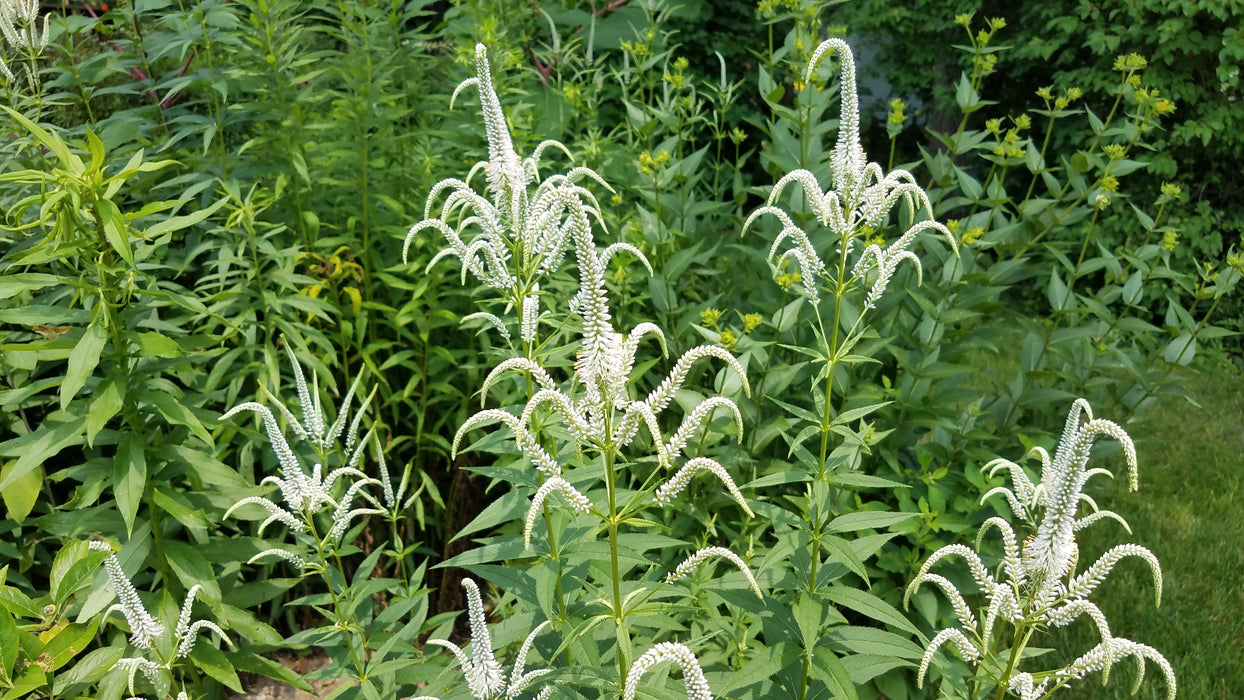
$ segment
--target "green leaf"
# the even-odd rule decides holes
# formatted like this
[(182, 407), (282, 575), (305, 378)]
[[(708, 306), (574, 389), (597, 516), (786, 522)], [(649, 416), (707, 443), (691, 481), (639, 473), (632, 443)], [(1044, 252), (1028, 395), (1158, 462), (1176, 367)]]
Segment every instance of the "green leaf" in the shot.
[(134, 263), (132, 244), (129, 239), (129, 230), (116, 204), (108, 199), (96, 200), (95, 207), (99, 220), (103, 227), (105, 237), (112, 249), (127, 263), (132, 267)]
[(17, 273), (0, 275), (0, 299), (7, 299), (26, 291), (36, 290), (61, 283), (61, 278), (55, 275), (39, 273)]
[(187, 215), (167, 218), (143, 231), (141, 235), (145, 239), (150, 240), (166, 233), (179, 231), (195, 225), (205, 220), (217, 211), (229, 201), (225, 196), (210, 206)]
[(161, 391), (153, 391), (140, 393), (140, 400), (153, 403), (160, 413), (171, 424), (187, 426), (193, 434), (209, 446), (214, 446), (214, 442), (210, 434), (195, 415), (177, 397), (170, 393)]
[(1167, 363), (1175, 363), (1185, 366), (1189, 364), (1196, 355), (1197, 345), (1196, 338), (1188, 333), (1184, 333), (1168, 343), (1163, 352), (1163, 356)]
[(837, 425), (849, 423), (868, 415), (885, 406), (893, 402), (887, 401), (867, 406), (853, 409), (841, 412), (833, 420), (833, 424)]
[(203, 586), (200, 597), (205, 603), (214, 606), (221, 602), (222, 596), (211, 565), (201, 552), (192, 545), (178, 540), (169, 539), (164, 542), (165, 558), (184, 588), (188, 589), (197, 584)]
[(825, 636), (825, 640), (831, 648), (858, 654), (877, 655), (913, 660), (920, 659), (924, 651), (909, 639), (894, 633), (876, 628), (856, 626), (846, 626), (829, 629)]
[(144, 355), (165, 358), (176, 358), (184, 354), (182, 348), (172, 339), (157, 332), (143, 332), (137, 334), (138, 343)]
[(12, 679), (19, 646), (19, 632), (12, 614), (6, 609), (0, 608), (0, 678)]
[(841, 563), (858, 576), (868, 585), (869, 579), (863, 563), (861, 559), (844, 539), (826, 534), (820, 540), (823, 547)]
[(830, 690), (832, 698), (841, 698), (845, 700), (858, 700), (858, 694), (849, 672), (842, 662), (832, 650), (822, 646), (817, 648), (812, 658), (811, 675), (826, 683)]
[[(8, 517), (20, 525), (29, 514), (38, 500), (44, 477), (42, 468), (36, 465), (33, 469), (29, 470), (0, 491), (0, 496), (4, 501)], [(0, 470), (0, 480), (8, 481), (7, 474), (17, 466), (17, 460), (6, 463)]]
[(837, 517), (828, 524), (827, 532), (838, 533), (856, 531), (866, 529), (882, 529), (919, 515), (915, 513), (899, 513), (887, 511), (858, 511)]
[(86, 649), (95, 634), (98, 623), (98, 618), (93, 618), (85, 624), (70, 624), (63, 628), (53, 637), (46, 642), (41, 652), (40, 656), (45, 654), (50, 658), (51, 670), (55, 671), (62, 667), (75, 657), (80, 652)]
[(63, 694), (73, 686), (93, 684), (98, 681), (111, 670), (123, 656), (125, 650), (120, 647), (107, 647), (96, 649), (77, 661), (74, 665), (63, 673), (56, 676), (53, 690), (55, 695)]
[(307, 693), (315, 692), (309, 683), (291, 669), (275, 661), (266, 658), (252, 651), (239, 650), (223, 652), (224, 656), (236, 670), (251, 673), (289, 684)]
[(141, 503), (147, 475), (144, 437), (133, 433), (124, 435), (119, 443), (114, 462), (113, 485), (118, 508), (125, 522), (128, 534), (132, 534), (137, 511)]
[(205, 642), (197, 643), (189, 656), (192, 663), (212, 678), (237, 693), (243, 693), (242, 685), (231, 661), (221, 650)]
[(66, 447), (82, 443), (84, 419), (68, 415), (63, 412), (57, 412), (49, 415), (35, 431), (0, 444), (0, 456), (19, 456), (18, 461), (0, 475), (0, 492), (41, 465), (49, 458), (57, 454)]
[(829, 475), (828, 479), (831, 484), (847, 488), (857, 489), (876, 488), (910, 488), (909, 485), (870, 475), (857, 472), (836, 472)]
[(883, 623), (907, 631), (924, 639), (917, 628), (902, 614), (892, 606), (873, 594), (843, 586), (833, 586), (825, 591), (826, 597), (837, 605), (844, 607)]
[(93, 439), (122, 408), (124, 401), (120, 384), (114, 375), (106, 379), (95, 389), (93, 398), (87, 411), (86, 420), (86, 437), (88, 446), (93, 445)]
[(86, 380), (94, 371), (99, 362), (101, 352), (108, 340), (101, 323), (92, 323), (87, 328), (71, 352), (68, 361), (68, 366), (64, 380), (60, 388), (60, 408), (65, 409), (76, 394), (85, 384)]

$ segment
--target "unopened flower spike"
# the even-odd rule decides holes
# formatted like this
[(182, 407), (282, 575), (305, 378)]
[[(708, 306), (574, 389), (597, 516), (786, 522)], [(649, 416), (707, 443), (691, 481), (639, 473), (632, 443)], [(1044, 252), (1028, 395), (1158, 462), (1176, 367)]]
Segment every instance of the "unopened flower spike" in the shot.
[(178, 623), (174, 633), (174, 639), (177, 649), (176, 659), (185, 659), (192, 651), (200, 631), (205, 629), (213, 632), (232, 648), (232, 643), (222, 629), (215, 623), (208, 620), (200, 620), (191, 622), (191, 611), (196, 594), (202, 589), (201, 585), (195, 584), (188, 592), (180, 613)]

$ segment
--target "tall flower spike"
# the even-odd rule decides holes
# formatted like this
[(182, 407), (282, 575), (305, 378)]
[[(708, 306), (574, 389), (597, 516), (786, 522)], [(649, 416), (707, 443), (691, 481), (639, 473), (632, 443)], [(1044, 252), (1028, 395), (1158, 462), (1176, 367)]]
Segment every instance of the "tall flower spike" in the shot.
[[(854, 60), (848, 45), (842, 39), (831, 38), (820, 44), (812, 55), (805, 77), (808, 82), (813, 79), (819, 62), (826, 53), (835, 52), (840, 57), (841, 111), (836, 146), (829, 157), (833, 188), (824, 191), (814, 173), (800, 168), (783, 176), (775, 184), (765, 205), (749, 216), (742, 229), (745, 233), (760, 215), (769, 214), (777, 217), (782, 227), (771, 248), (768, 258), (776, 271), (792, 258), (798, 263), (806, 295), (815, 303), (819, 300), (818, 279), (829, 277), (829, 269), (813, 247), (808, 233), (796, 226), (790, 216), (775, 205), (788, 185), (799, 184), (807, 207), (816, 217), (818, 223), (837, 237), (843, 259), (849, 256), (856, 236), (864, 229), (880, 229), (901, 199), (914, 219), (921, 210), (931, 215), (932, 208), (927, 195), (909, 172), (899, 169), (886, 174), (878, 163), (869, 163), (860, 144), (858, 103)], [(913, 224), (897, 241), (885, 248), (875, 244), (867, 247), (852, 269), (852, 280), (862, 284), (867, 274), (876, 270), (864, 304), (870, 309), (883, 294), (900, 261), (911, 260), (917, 264), (917, 275), (921, 273), (918, 257), (908, 249), (913, 238), (921, 232), (930, 229), (941, 233), (956, 252), (958, 244), (948, 229), (936, 221), (924, 220)], [(834, 284), (842, 284), (848, 280), (830, 280)], [(787, 245), (785, 252), (777, 252)]]
[[(467, 592), (468, 613), (471, 631), (471, 658), (457, 645), (445, 640), (433, 639), (429, 643), (444, 647), (458, 660), (472, 696), (478, 700), (496, 700), (503, 697), (511, 700), (526, 689), (532, 681), (546, 674), (547, 670), (524, 672), (527, 657), (536, 636), (548, 623), (543, 623), (535, 628), (528, 636), (521, 647), (508, 683), (495, 657), (478, 587), (471, 579), (464, 578), (462, 583)], [(547, 698), (550, 691), (542, 690), (536, 698)], [(426, 695), (410, 700), (436, 700)]]
[(143, 605), (134, 587), (124, 573), (116, 556), (109, 545), (101, 541), (92, 541), (89, 545), (90, 550), (110, 553), (104, 562), (107, 573), (119, 600), (118, 604), (113, 606), (106, 611), (105, 616), (115, 609), (120, 609), (129, 624), (131, 632), (130, 642), (141, 649), (150, 649), (151, 642), (162, 636), (165, 631), (163, 625), (149, 614)]
[(622, 700), (634, 700), (643, 675), (659, 663), (670, 661), (678, 665), (682, 671), (688, 700), (712, 700), (711, 690), (698, 661), (693, 652), (683, 644), (671, 642), (662, 642), (657, 644), (638, 658), (631, 667), (626, 678)]
[(462, 584), (467, 592), (468, 616), (471, 632), (471, 655), (469, 659), (461, 648), (445, 640), (434, 639), (429, 642), (446, 648), (456, 657), (460, 664), (472, 695), (479, 700), (487, 700), (498, 697), (504, 690), (506, 685), (500, 667), (495, 658), (478, 587), (473, 580), (464, 577)]

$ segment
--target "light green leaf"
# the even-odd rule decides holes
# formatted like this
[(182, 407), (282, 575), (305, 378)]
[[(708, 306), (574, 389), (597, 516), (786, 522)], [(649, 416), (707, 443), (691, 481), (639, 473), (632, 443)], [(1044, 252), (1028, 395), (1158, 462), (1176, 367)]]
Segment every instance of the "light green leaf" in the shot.
[(17, 273), (0, 275), (0, 299), (10, 298), (20, 293), (43, 288), (61, 283), (61, 278), (55, 275), (39, 273)]
[(94, 437), (106, 426), (109, 420), (119, 412), (123, 405), (123, 398), (120, 386), (115, 377), (109, 377), (96, 387), (93, 398), (87, 411), (86, 422), (86, 437), (88, 446), (92, 445)]
[(64, 380), (60, 388), (60, 407), (64, 409), (83, 386), (98, 364), (102, 350), (107, 341), (106, 333), (100, 323), (92, 323), (87, 328), (71, 352), (68, 361), (68, 366)]
[(209, 676), (237, 693), (243, 693), (242, 686), (233, 665), (228, 658), (222, 651), (206, 641), (199, 641), (190, 655), (191, 662)]
[(0, 477), (0, 491), (2, 491), (66, 447), (81, 444), (85, 420), (62, 412), (57, 412), (48, 416), (40, 426), (33, 432), (0, 444), (0, 456), (19, 456), (19, 460)]
[(19, 633), (14, 618), (8, 610), (0, 608), (0, 678), (12, 678), (19, 646)]
[(145, 240), (151, 240), (163, 234), (182, 230), (202, 222), (217, 211), (228, 202), (228, 198), (222, 198), (210, 206), (187, 215), (167, 218), (143, 231), (141, 235)]
[(132, 267), (134, 263), (132, 244), (129, 239), (129, 230), (116, 204), (109, 199), (101, 199), (96, 201), (95, 208), (104, 230), (105, 237), (112, 249), (127, 263)]
[[(7, 486), (0, 490), (0, 496), (4, 501), (8, 517), (20, 524), (30, 513), (38, 499), (44, 476), (42, 468), (37, 466), (19, 477)], [(15, 468), (17, 460), (6, 463), (0, 470), (0, 480), (7, 481), (8, 473)]]
[(144, 355), (166, 358), (176, 358), (184, 354), (182, 348), (172, 339), (157, 332), (143, 332), (136, 335), (139, 345)]

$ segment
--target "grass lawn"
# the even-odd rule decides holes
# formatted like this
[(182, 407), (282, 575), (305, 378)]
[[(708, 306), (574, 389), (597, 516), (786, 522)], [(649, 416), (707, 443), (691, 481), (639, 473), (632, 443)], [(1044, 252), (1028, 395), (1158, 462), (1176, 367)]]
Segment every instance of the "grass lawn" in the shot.
[[(1147, 567), (1138, 559), (1124, 560), (1093, 595), (1110, 622), (1112, 634), (1155, 647), (1171, 661), (1177, 675), (1180, 697), (1194, 700), (1244, 697), (1244, 501), (1244, 407), (1244, 376), (1236, 369), (1223, 367), (1198, 374), (1187, 373), (1182, 380), (1201, 408), (1175, 398), (1164, 399), (1127, 428), (1136, 441), (1140, 466), (1140, 489), (1128, 492), (1126, 477), (1113, 483), (1103, 480), (1091, 482), (1087, 490), (1100, 506), (1120, 513), (1132, 526), (1134, 535), (1102, 522), (1084, 531), (1081, 546), (1081, 569), (1114, 544), (1132, 542), (1150, 548), (1161, 560), (1164, 579), (1161, 607), (1154, 609), (1153, 584)], [(1092, 698), (1128, 698), (1136, 674), (1130, 660), (1112, 672), (1108, 689), (1100, 686), (1093, 675), (1081, 682), (1079, 688), (1059, 697)], [(1079, 621), (1064, 636), (1063, 648), (1080, 653), (1096, 643), (1090, 625)], [(1150, 665), (1139, 698), (1166, 698), (1160, 671)]]

